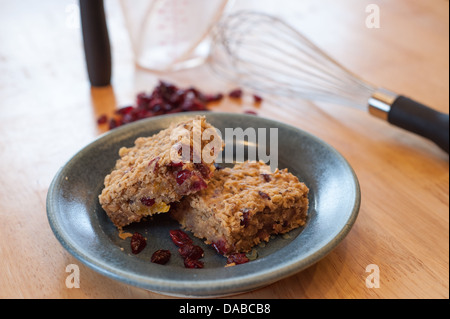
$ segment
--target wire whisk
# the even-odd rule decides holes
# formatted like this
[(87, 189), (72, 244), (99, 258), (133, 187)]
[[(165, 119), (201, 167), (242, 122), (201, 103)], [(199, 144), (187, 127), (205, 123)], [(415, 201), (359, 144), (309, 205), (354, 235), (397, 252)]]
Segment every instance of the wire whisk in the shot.
[(312, 101), (327, 102), (355, 107), (398, 126), (432, 140), (448, 153), (449, 145), (449, 116), (432, 109), (408, 98), (368, 83), (341, 65), (294, 28), (275, 16), (251, 11), (240, 11), (224, 18), (215, 29), (210, 59), (210, 66), (219, 75), (242, 86), (263, 94), (267, 93), (282, 96), (297, 97)]

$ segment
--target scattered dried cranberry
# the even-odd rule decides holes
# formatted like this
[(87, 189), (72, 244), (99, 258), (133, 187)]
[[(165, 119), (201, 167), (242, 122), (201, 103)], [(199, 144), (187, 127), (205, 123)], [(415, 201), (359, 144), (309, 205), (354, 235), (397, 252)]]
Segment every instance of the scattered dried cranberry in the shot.
[(259, 195), (264, 199), (270, 200), (271, 199), (269, 195), (268, 194), (261, 191), (258, 191)]
[(209, 178), (210, 176), (210, 170), (208, 166), (203, 163), (196, 163), (195, 166), (196, 169), (200, 172), (204, 179), (205, 178)]
[(141, 252), (146, 246), (146, 242), (145, 238), (140, 234), (141, 233), (135, 232), (131, 238), (131, 244), (130, 242), (131, 249), (133, 254), (137, 254)]
[(193, 259), (188, 257), (184, 259), (184, 264), (186, 268), (202, 268), (204, 267), (204, 263), (203, 262), (196, 259)]
[(173, 242), (179, 247), (178, 251), (181, 256), (184, 260), (184, 264), (186, 268), (204, 268), (204, 263), (198, 260), (204, 256), (204, 251), (200, 246), (194, 245), (192, 240), (187, 234), (180, 230), (170, 230), (170, 236)]
[(115, 113), (119, 115), (123, 115), (131, 113), (133, 109), (133, 106), (125, 106), (127, 107), (123, 107), (115, 111)]
[(199, 191), (203, 189), (207, 188), (207, 184), (206, 183), (202, 178), (197, 176), (197, 180), (196, 180), (192, 183), (191, 187), (190, 187), (192, 191)]
[(179, 162), (174, 162), (172, 161), (166, 165), (169, 167), (176, 168), (182, 167), (185, 164), (181, 161)]
[(269, 182), (271, 181), (271, 177), (270, 174), (261, 174), (265, 182)]
[(182, 170), (178, 172), (177, 171), (176, 177), (176, 181), (178, 185), (182, 185), (186, 180), (192, 176), (192, 172), (189, 170)]
[(113, 129), (121, 125), (121, 121), (119, 120), (114, 119), (116, 118), (111, 118), (109, 121), (109, 129)]
[(263, 100), (261, 96), (255, 94), (254, 93), (253, 98), (255, 104), (260, 104)]
[[(160, 81), (158, 85), (153, 89), (151, 93), (143, 92), (137, 94), (135, 106), (126, 106), (119, 109), (115, 112), (114, 118), (109, 119), (109, 128), (112, 129), (118, 126), (133, 122), (142, 119), (159, 115), (182, 112), (193, 111), (208, 111), (207, 105), (212, 102), (220, 101), (223, 97), (222, 93), (214, 94), (204, 94), (195, 88), (181, 89), (171, 83)], [(100, 120), (99, 124), (107, 123), (109, 118), (105, 117)]]
[(250, 261), (248, 257), (247, 257), (245, 253), (235, 253), (228, 256), (227, 260), (227, 264), (231, 264), (232, 263), (237, 264), (241, 264), (246, 263)]
[(193, 241), (192, 240), (186, 233), (180, 230), (170, 230), (169, 234), (173, 242), (176, 246), (181, 247), (187, 244), (192, 244)]
[(136, 101), (138, 109), (139, 108), (147, 106), (151, 101), (152, 100), (152, 96), (144, 92), (137, 94)]
[(187, 244), (182, 246), (178, 249), (178, 251), (183, 258), (189, 258), (194, 259), (196, 260), (201, 258), (204, 256), (204, 252), (202, 248), (199, 246), (191, 244)]
[(212, 245), (213, 247), (219, 254), (224, 255), (228, 252), (227, 244), (224, 240), (220, 240), (216, 242), (213, 242)]
[[(208, 104), (221, 101), (225, 95), (221, 93), (209, 94), (201, 93), (198, 89), (191, 87), (187, 89), (183, 89), (172, 84), (161, 80), (151, 92), (142, 92), (137, 94), (135, 105), (122, 107), (115, 111), (114, 117), (108, 118), (106, 115), (101, 117), (97, 120), (98, 124), (109, 123), (109, 129), (113, 129), (119, 126), (127, 124), (141, 119), (166, 114), (193, 111), (208, 111)], [(237, 88), (228, 93), (228, 96), (233, 99), (240, 99), (243, 95), (243, 89)], [(254, 104), (258, 104), (262, 102), (262, 98), (254, 93), (253, 95)], [(253, 111), (244, 111), (244, 113), (258, 115)]]
[(144, 197), (140, 199), (141, 203), (146, 206), (150, 207), (154, 205), (155, 204), (155, 200), (151, 198), (147, 197)]
[(242, 97), (243, 92), (242, 89), (237, 88), (237, 89), (232, 90), (229, 94), (229, 97), (237, 99)]
[(188, 92), (185, 97), (182, 103), (180, 104), (181, 112), (186, 111), (198, 111), (205, 110), (206, 106), (205, 102), (200, 99), (191, 92)]
[(162, 265), (166, 264), (169, 260), (171, 256), (171, 254), (169, 250), (157, 250), (152, 254), (151, 261), (153, 263), (161, 264)]
[(100, 124), (104, 124), (106, 123), (108, 119), (106, 115), (105, 114), (101, 115), (97, 120), (97, 123)]
[(205, 95), (205, 101), (208, 103), (214, 102), (218, 102), (222, 100), (224, 96), (222, 93), (217, 93), (219, 94), (208, 95), (210, 94)]
[(128, 114), (123, 114), (122, 119), (122, 125), (125, 124), (130, 123), (136, 120), (136, 119), (135, 115), (127, 113)]

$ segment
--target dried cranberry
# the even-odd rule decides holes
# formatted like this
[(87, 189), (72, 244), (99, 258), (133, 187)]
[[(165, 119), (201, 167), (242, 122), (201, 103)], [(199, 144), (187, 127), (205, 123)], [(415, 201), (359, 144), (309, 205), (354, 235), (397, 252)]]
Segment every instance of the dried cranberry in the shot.
[(153, 111), (157, 111), (161, 109), (161, 105), (165, 102), (164, 101), (163, 99), (159, 97), (155, 97), (150, 100), (146, 108)]
[(185, 268), (202, 268), (204, 267), (204, 263), (203, 262), (198, 260), (199, 259), (192, 259), (188, 257), (184, 259), (184, 262)]
[(196, 90), (194, 89), (188, 89), (183, 96), (183, 103), (192, 102), (193, 100), (197, 98), (198, 94)]
[(185, 244), (178, 249), (178, 251), (183, 258), (199, 259), (203, 257), (204, 256), (204, 252), (202, 248), (199, 246), (191, 244)]
[(122, 124), (127, 124), (132, 122), (138, 119), (133, 113), (126, 113), (128, 114), (123, 114), (122, 117)]
[(127, 107), (123, 107), (115, 111), (116, 114), (123, 115), (128, 114), (132, 112), (134, 108), (133, 106), (125, 106)]
[(270, 174), (261, 174), (265, 182), (269, 182), (271, 181), (271, 177)]
[(169, 167), (176, 168), (181, 167), (185, 164), (182, 161), (178, 162), (174, 162), (172, 161), (166, 165)]
[(254, 93), (253, 98), (255, 104), (260, 104), (263, 100), (261, 96), (255, 94)]
[(162, 264), (162, 265), (167, 263), (169, 260), (171, 256), (171, 254), (169, 250), (157, 250), (152, 254), (151, 261), (153, 263)]
[(144, 92), (140, 93), (139, 93), (136, 98), (136, 103), (138, 107), (143, 107), (147, 106), (150, 102), (151, 100), (151, 96)]
[(240, 89), (238, 88), (233, 90), (229, 93), (229, 97), (234, 98), (236, 98), (237, 99), (242, 97), (243, 91)]
[(169, 98), (170, 106), (173, 107), (182, 103), (185, 97), (186, 91), (182, 89), (177, 89)]
[(222, 100), (224, 96), (222, 93), (218, 93), (216, 94), (206, 94), (205, 97), (205, 102), (207, 103), (218, 102)]
[(190, 188), (191, 190), (196, 192), (201, 190), (207, 188), (207, 183), (201, 178), (197, 176), (199, 178), (193, 182)]
[(170, 230), (169, 234), (173, 242), (176, 246), (181, 247), (187, 244), (192, 244), (193, 241), (192, 240), (186, 233), (180, 230)]
[(204, 179), (205, 178), (209, 178), (210, 174), (210, 168), (206, 165), (203, 163), (196, 163), (195, 166), (196, 169), (200, 172)]
[(141, 233), (135, 232), (131, 238), (130, 246), (133, 254), (137, 254), (141, 252), (146, 246), (146, 242), (145, 238), (140, 234)]
[(142, 119), (153, 115), (153, 113), (145, 109), (138, 109), (134, 110), (133, 114), (136, 119)]
[(199, 90), (194, 87), (190, 87), (185, 91), (185, 95), (192, 95), (196, 97), (199, 97), (201, 94)]
[(240, 225), (245, 227), (243, 228), (245, 228), (249, 226), (249, 209), (245, 208), (242, 212), (242, 218), (240, 222)]
[(100, 124), (104, 124), (106, 123), (108, 119), (106, 115), (104, 114), (102, 115), (99, 117), (98, 116), (97, 123)]
[(227, 243), (223, 240), (218, 240), (220, 241), (213, 242), (212, 245), (213, 247), (219, 254), (224, 255), (228, 252)]
[(109, 129), (113, 129), (121, 125), (121, 124), (120, 120), (117, 120), (113, 118), (111, 118), (109, 122)]
[(176, 86), (170, 83), (164, 81), (160, 81), (159, 84), (158, 88), (161, 95), (165, 100), (169, 101), (171, 97), (178, 89)]
[(182, 185), (186, 180), (187, 179), (188, 179), (192, 176), (192, 172), (189, 170), (182, 170), (178, 172), (177, 171), (176, 177), (176, 181), (178, 185)]
[(185, 99), (181, 105), (180, 104), (181, 111), (199, 111), (206, 110), (206, 105), (196, 98), (189, 98)]
[(148, 197), (144, 197), (140, 199), (141, 203), (146, 206), (150, 207), (154, 205), (155, 203), (155, 199), (153, 199)]
[(174, 109), (176, 107), (172, 104), (170, 103), (166, 103), (162, 105), (162, 109), (164, 113), (168, 113)]
[(152, 112), (156, 115), (160, 115), (164, 114), (163, 107), (162, 109), (162, 104), (156, 104), (151, 108)]
[(227, 260), (227, 264), (231, 264), (232, 263), (237, 264), (241, 264), (246, 263), (250, 261), (248, 257), (247, 257), (245, 253), (235, 253), (228, 256)]
[(258, 191), (259, 195), (264, 199), (270, 200), (271, 199), (269, 195), (268, 194), (261, 191)]

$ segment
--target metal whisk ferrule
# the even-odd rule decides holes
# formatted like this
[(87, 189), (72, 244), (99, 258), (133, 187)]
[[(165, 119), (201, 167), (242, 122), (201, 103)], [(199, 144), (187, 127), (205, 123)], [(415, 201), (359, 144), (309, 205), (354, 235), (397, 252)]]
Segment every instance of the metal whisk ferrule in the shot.
[(391, 112), (391, 107), (399, 95), (383, 88), (379, 88), (372, 94), (368, 101), (369, 111), (370, 114), (376, 117), (387, 121), (390, 110)]

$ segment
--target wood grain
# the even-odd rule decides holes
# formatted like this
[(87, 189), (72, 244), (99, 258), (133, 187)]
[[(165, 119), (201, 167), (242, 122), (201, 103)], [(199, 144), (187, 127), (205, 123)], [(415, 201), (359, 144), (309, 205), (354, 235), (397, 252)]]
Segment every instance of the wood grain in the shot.
[[(107, 129), (96, 124), (97, 115), (113, 112), (116, 107), (133, 103), (137, 92), (151, 89), (160, 78), (185, 86), (196, 86), (208, 92), (227, 91), (235, 85), (216, 78), (207, 66), (175, 73), (152, 74), (135, 67), (118, 1), (105, 1), (113, 51), (113, 78), (111, 87), (91, 89), (86, 75), (80, 30), (68, 24), (67, 7), (76, 3), (70, 0), (20, 1), (0, 1), (0, 223), (0, 298), (164, 298), (168, 297), (126, 285), (104, 277), (80, 263), (64, 250), (54, 236), (47, 221), (45, 202), (48, 186), (59, 168), (75, 153)], [(316, 104), (297, 99), (266, 100), (258, 109), (245, 99), (240, 105), (226, 99), (213, 110), (239, 113), (252, 108), (262, 116), (292, 124), (317, 136), (336, 148), (352, 165), (360, 181), (362, 193), (362, 205), (356, 224), (341, 244), (322, 260), (304, 271), (263, 288), (233, 298), (449, 298), (449, 170), (448, 155), (426, 140), (391, 126), (363, 112), (336, 105)], [(411, 0), (379, 1), (381, 24), (379, 29), (367, 29), (365, 25), (367, 0), (321, 1), (268, 0), (258, 1), (238, 1), (235, 9), (252, 8), (277, 14), (293, 24), (344, 65), (368, 81), (415, 98), (443, 112), (449, 112), (449, 2), (443, 0), (429, 1)], [(67, 264), (79, 264), (81, 277), (80, 288), (68, 289), (65, 284)], [(376, 263), (380, 270), (380, 288), (366, 288), (366, 266)]]

